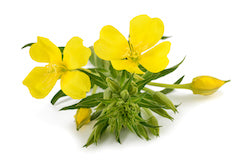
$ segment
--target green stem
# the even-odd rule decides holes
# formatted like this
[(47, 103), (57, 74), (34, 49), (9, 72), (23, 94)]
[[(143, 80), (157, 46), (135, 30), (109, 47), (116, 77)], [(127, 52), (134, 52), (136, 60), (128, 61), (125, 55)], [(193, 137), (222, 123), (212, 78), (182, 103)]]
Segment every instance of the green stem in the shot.
[(92, 90), (92, 94), (95, 94), (98, 87), (97, 85), (94, 85)]
[(151, 94), (154, 94), (154, 91), (148, 88), (144, 87), (145, 88), (141, 89)]
[(149, 82), (148, 85), (160, 87), (170, 88), (174, 89), (178, 88), (179, 89), (190, 89), (191, 91), (191, 83), (183, 84), (165, 84), (161, 83)]

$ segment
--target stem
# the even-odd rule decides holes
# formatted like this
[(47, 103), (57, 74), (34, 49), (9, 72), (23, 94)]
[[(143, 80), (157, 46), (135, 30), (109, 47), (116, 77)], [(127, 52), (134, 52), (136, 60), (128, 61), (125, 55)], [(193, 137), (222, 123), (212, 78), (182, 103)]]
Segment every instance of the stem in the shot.
[(191, 91), (191, 83), (183, 84), (165, 84), (161, 83), (149, 82), (148, 85), (160, 87), (170, 88), (175, 89), (175, 88), (182, 89), (190, 89)]
[(92, 90), (92, 94), (95, 94), (98, 87), (97, 85), (94, 85)]
[(154, 91), (148, 88), (144, 87), (145, 88), (141, 89), (151, 94), (154, 94)]

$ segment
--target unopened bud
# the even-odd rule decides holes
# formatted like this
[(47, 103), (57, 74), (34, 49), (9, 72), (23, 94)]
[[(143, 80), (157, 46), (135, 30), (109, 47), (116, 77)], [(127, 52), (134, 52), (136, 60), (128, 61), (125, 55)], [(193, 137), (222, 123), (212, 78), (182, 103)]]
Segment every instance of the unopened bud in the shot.
[(206, 95), (210, 95), (217, 91), (221, 86), (227, 82), (230, 82), (228, 81), (223, 81), (213, 77), (209, 76), (200, 76), (195, 78), (194, 78), (191, 84), (191, 88), (194, 94)]
[(110, 88), (108, 88), (104, 91), (103, 96), (103, 98), (106, 99), (111, 99), (112, 97), (112, 92)]
[(81, 108), (79, 109), (78, 109), (74, 117), (76, 122), (76, 129), (78, 130), (84, 125), (90, 122), (90, 117), (92, 110), (88, 108)]
[[(147, 119), (147, 123), (154, 126), (158, 126), (159, 124), (158, 123), (158, 119), (157, 121), (156, 117), (152, 116), (151, 117)], [(149, 128), (150, 131), (153, 135), (158, 136), (159, 136), (159, 127), (155, 127), (157, 128)]]
[(123, 100), (126, 101), (127, 101), (129, 97), (129, 93), (126, 89), (122, 91), (121, 91), (120, 95)]
[(160, 104), (165, 105), (163, 106), (174, 111), (175, 113), (177, 110), (174, 105), (168, 97), (164, 94), (160, 92), (156, 92), (152, 95), (155, 100)]
[(128, 91), (129, 89), (129, 93), (130, 95), (134, 95), (138, 93), (138, 88), (135, 86), (137, 85), (132, 83), (129, 87)]
[(119, 93), (120, 89), (120, 87), (118, 83), (114, 81), (109, 78), (106, 78), (106, 81), (108, 85), (113, 92), (115, 92)]

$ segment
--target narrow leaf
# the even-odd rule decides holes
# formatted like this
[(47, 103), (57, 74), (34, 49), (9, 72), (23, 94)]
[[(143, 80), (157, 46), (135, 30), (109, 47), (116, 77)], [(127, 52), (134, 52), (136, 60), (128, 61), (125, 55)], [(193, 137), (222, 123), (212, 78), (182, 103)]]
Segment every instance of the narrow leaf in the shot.
[(87, 74), (90, 78), (93, 83), (102, 88), (105, 89), (108, 87), (106, 81), (103, 81), (101, 77), (96, 75), (97, 74), (94, 74), (82, 69), (78, 69), (78, 70)]
[(170, 38), (172, 36), (162, 36), (161, 40), (164, 40)]
[(70, 106), (65, 107), (61, 109), (60, 110), (60, 111), (65, 110), (77, 109), (82, 108), (91, 108), (97, 106), (101, 101), (99, 100), (103, 97), (103, 93), (101, 92), (102, 93), (97, 93), (89, 96), (83, 99), (78, 103)]
[(20, 49), (23, 49), (27, 47), (29, 47), (33, 44), (35, 43), (29, 43), (25, 45)]
[(62, 97), (66, 96), (66, 94), (64, 94), (62, 90), (59, 90), (54, 96), (51, 101), (51, 104), (54, 105), (57, 101), (59, 99)]
[(146, 72), (143, 76), (144, 80), (137, 82), (137, 85), (139, 89), (139, 92), (145, 85), (153, 80), (154, 80), (167, 75), (171, 73), (176, 70), (179, 66), (183, 61), (184, 61), (185, 57), (181, 62), (174, 66), (170, 68), (164, 70), (157, 73)]

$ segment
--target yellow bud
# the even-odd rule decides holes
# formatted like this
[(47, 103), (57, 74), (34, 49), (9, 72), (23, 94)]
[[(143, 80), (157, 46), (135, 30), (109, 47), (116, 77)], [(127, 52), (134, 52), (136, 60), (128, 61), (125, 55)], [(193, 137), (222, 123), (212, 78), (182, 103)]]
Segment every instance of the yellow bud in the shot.
[(92, 110), (88, 108), (81, 108), (79, 109), (78, 109), (75, 116), (74, 116), (76, 123), (76, 127), (78, 131), (83, 125), (84, 125), (90, 122), (90, 117)]
[(228, 81), (223, 81), (213, 77), (207, 76), (200, 76), (195, 78), (194, 78), (191, 84), (191, 88), (194, 94), (206, 95), (210, 95), (217, 91), (221, 86), (227, 82), (230, 82)]

